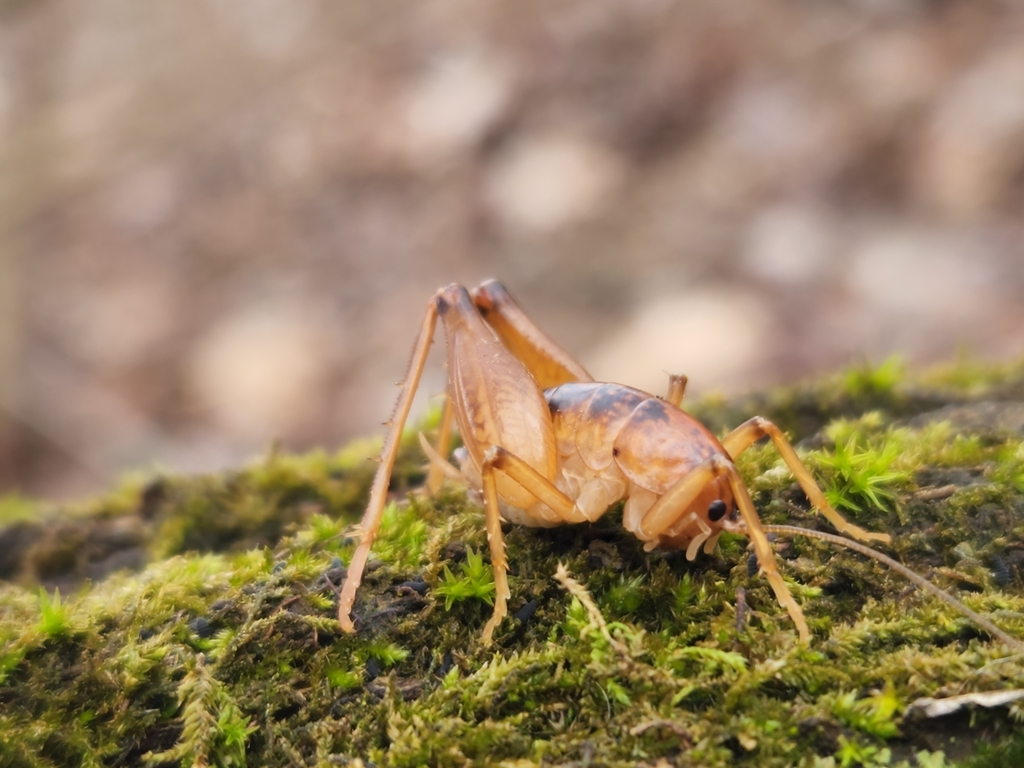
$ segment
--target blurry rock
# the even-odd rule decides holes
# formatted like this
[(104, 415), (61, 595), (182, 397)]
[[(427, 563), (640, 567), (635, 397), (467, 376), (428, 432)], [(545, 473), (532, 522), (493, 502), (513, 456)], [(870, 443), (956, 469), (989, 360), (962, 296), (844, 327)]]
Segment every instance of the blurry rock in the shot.
[(531, 136), (518, 142), (499, 157), (487, 180), (486, 197), (493, 211), (501, 221), (513, 229), (525, 233), (547, 233), (596, 215), (622, 180), (625, 170), (623, 161), (609, 148), (590, 140), (565, 135), (551, 134)]
[(944, 422), (949, 424), (956, 430), (998, 439), (1010, 435), (1024, 435), (1024, 403), (1016, 402), (981, 401), (964, 405), (949, 405), (914, 417), (907, 422), (913, 427), (920, 428), (932, 424)]
[(771, 331), (772, 310), (762, 299), (741, 289), (723, 285), (655, 300), (638, 308), (632, 320), (584, 359), (584, 364), (596, 380), (624, 383), (657, 394), (664, 394), (668, 381), (667, 372), (687, 374), (694, 390), (733, 389), (748, 382), (762, 360)]
[(897, 116), (925, 102), (940, 85), (944, 73), (942, 63), (925, 29), (908, 29), (881, 32), (873, 35), (863, 35), (852, 48), (846, 63), (847, 76), (860, 101), (882, 118)]
[(797, 80), (790, 78), (767, 78), (756, 76), (739, 83), (729, 99), (714, 129), (735, 155), (736, 172), (764, 179), (785, 189), (797, 189), (824, 181), (843, 164), (849, 150), (847, 134), (849, 119), (836, 104), (818, 97)]
[(940, 101), (924, 134), (917, 176), (917, 190), (920, 197), (946, 214), (964, 217), (977, 216), (1000, 204), (1015, 185), (1024, 166), (1024, 50), (1016, 40), (1013, 46), (996, 50), (959, 78)]
[(220, 1), (211, 3), (219, 21), (224, 24), (231, 39), (243, 41), (254, 55), (271, 60), (285, 59), (299, 51), (304, 44), (308, 44), (312, 25), (316, 11), (316, 4), (311, 0), (253, 0), (242, 6), (229, 2)]
[(154, 164), (127, 174), (115, 184), (107, 200), (107, 209), (110, 217), (114, 223), (126, 229), (141, 231), (149, 230), (166, 221), (173, 212), (178, 196), (178, 180), (170, 166)]
[(333, 349), (339, 329), (332, 327), (330, 344), (325, 330), (315, 313), (291, 305), (251, 306), (228, 317), (213, 327), (199, 343), (189, 363), (189, 384), (196, 398), (224, 428), (236, 437), (255, 442), (267, 442), (278, 437), (286, 437), (305, 426), (322, 409), (326, 379), (333, 361)]
[(716, 214), (744, 213), (752, 205), (763, 182), (762, 175), (746, 155), (725, 135), (713, 127), (685, 146), (674, 163), (674, 191), (677, 201), (689, 209), (698, 211), (698, 220)]
[(303, 189), (305, 183), (310, 181), (316, 167), (314, 142), (312, 133), (302, 120), (290, 120), (283, 123), (268, 138), (265, 150), (265, 163), (268, 173), (267, 182), (285, 190), (291, 192)]
[(835, 249), (835, 222), (830, 220), (824, 212), (812, 207), (792, 204), (773, 207), (758, 214), (749, 225), (740, 264), (751, 274), (761, 279), (785, 286), (807, 285), (820, 278), (829, 268)]
[(408, 151), (415, 161), (426, 163), (445, 158), (469, 149), (480, 140), (502, 115), (510, 101), (512, 80), (508, 69), (496, 61), (474, 53), (462, 53), (447, 56), (434, 64), (413, 84), (405, 95), (402, 112), (407, 131), (406, 142)]
[(178, 328), (180, 307), (178, 293), (162, 275), (135, 276), (125, 275), (91, 283), (61, 286), (42, 298), (40, 307), (48, 325), (60, 339), (62, 348), (97, 368), (114, 368), (128, 366), (143, 360), (169, 341)]
[(56, 154), (51, 165), (59, 181), (79, 181), (99, 175), (105, 170), (104, 163), (108, 161), (110, 152), (115, 144), (114, 127), (130, 111), (134, 93), (128, 83), (121, 81), (89, 89), (69, 96), (58, 104), (55, 110), (55, 121), (60, 140), (56, 146)]
[(993, 254), (986, 252), (984, 243), (956, 233), (902, 227), (869, 233), (854, 250), (849, 259), (848, 286), (856, 297), (873, 311), (891, 312), (894, 317), (915, 315), (929, 318), (943, 325), (984, 313), (998, 294), (998, 274), (995, 268)]

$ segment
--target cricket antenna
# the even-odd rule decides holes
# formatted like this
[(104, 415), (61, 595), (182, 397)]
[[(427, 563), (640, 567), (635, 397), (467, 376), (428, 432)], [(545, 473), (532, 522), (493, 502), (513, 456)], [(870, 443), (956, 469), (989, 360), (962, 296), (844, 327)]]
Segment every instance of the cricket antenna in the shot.
[(894, 559), (866, 545), (838, 535), (790, 525), (764, 524), (763, 527), (766, 532), (795, 535), (819, 539), (857, 552), (873, 559), (902, 575), (921, 589), (930, 593), (969, 619), (993, 637), (1019, 652), (1024, 653), (1024, 644), (1003, 631), (988, 619), (974, 611), (948, 593)]

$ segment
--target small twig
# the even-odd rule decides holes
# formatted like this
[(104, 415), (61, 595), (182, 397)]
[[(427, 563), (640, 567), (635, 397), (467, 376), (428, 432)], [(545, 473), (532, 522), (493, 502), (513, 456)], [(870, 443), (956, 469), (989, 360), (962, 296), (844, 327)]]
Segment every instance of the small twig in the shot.
[(341, 588), (340, 586), (336, 585), (330, 577), (329, 572), (324, 572), (323, 577), (327, 584), (332, 590), (334, 593), (336, 598), (340, 596)]
[(743, 587), (738, 587), (736, 591), (736, 617), (735, 622), (737, 634), (741, 633), (745, 627), (748, 609), (745, 590)]
[(942, 486), (923, 489), (914, 493), (914, 497), (921, 500), (938, 500), (950, 497), (959, 489), (954, 483)]
[(596, 627), (606, 642), (625, 658), (629, 656), (628, 649), (611, 635), (606, 622), (600, 610), (587, 589), (570, 575), (564, 563), (559, 562), (554, 578), (569, 594), (578, 599), (588, 613), (592, 625)]
[(638, 736), (650, 729), (655, 728), (661, 728), (669, 730), (679, 736), (682, 744), (686, 746), (692, 746), (692, 741), (687, 730), (680, 724), (670, 720), (660, 719), (657, 719), (643, 722), (633, 727), (629, 732), (631, 736)]

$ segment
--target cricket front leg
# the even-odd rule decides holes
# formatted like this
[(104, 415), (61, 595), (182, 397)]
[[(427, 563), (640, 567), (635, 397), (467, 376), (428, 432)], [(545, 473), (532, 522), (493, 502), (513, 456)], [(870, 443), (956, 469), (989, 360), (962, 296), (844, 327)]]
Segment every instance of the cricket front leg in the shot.
[(793, 597), (789, 589), (778, 570), (774, 553), (760, 518), (757, 514), (748, 490), (734, 465), (730, 464), (727, 473), (735, 501), (745, 524), (747, 534), (750, 538), (762, 573), (769, 582), (780, 604), (785, 607), (797, 628), (801, 642), (810, 643), (810, 632), (802, 609)]
[(385, 505), (387, 492), (402, 434), (432, 341), (437, 319), (436, 296), (429, 304), (392, 417), (389, 430), (380, 457), (380, 462), (371, 487), (370, 499), (360, 525), (362, 537), (349, 565), (345, 581), (339, 597), (338, 620), (341, 628), (350, 634), (356, 630), (351, 618), (351, 611), (371, 549), (379, 531)]
[[(810, 634), (802, 609), (793, 597), (778, 570), (774, 554), (748, 492), (734, 465), (724, 457), (719, 455), (712, 457), (696, 467), (665, 492), (642, 518), (639, 533), (653, 540), (681, 519), (709, 482), (723, 476), (727, 478), (736, 504), (745, 524), (745, 532), (751, 540), (763, 574), (769, 582), (779, 602), (787, 611), (794, 622), (802, 642), (809, 642)], [(696, 554), (696, 547), (688, 548), (687, 557), (692, 560)], [(702, 539), (695, 539), (698, 543), (702, 543)]]
[(841, 532), (862, 541), (872, 541), (891, 542), (891, 537), (887, 534), (868, 531), (850, 522), (830, 505), (808, 469), (799, 458), (791, 444), (779, 428), (771, 422), (761, 417), (754, 417), (735, 429), (722, 440), (722, 444), (731, 457), (735, 457), (765, 435), (769, 436), (811, 503), (815, 507)]

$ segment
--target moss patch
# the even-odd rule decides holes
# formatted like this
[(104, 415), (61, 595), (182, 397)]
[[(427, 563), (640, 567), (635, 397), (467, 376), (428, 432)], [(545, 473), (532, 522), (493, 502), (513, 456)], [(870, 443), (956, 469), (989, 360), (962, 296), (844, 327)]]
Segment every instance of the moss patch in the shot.
[[(236, 552), (262, 546), (273, 546), (285, 536), (323, 516), (348, 520), (361, 514), (377, 463), (371, 460), (380, 449), (380, 440), (363, 440), (332, 454), (320, 451), (301, 456), (282, 455), (275, 450), (245, 468), (216, 475), (129, 478), (111, 495), (85, 504), (53, 508), (15, 496), (0, 499), (0, 579), (28, 585), (38, 584), (71, 592), (86, 581), (98, 581), (119, 570), (139, 570), (147, 564), (186, 552)], [(403, 450), (391, 483), (398, 494), (418, 485), (423, 480), (423, 460), (413, 448), (416, 442), (414, 433), (403, 442)], [(428, 430), (438, 416), (433, 413), (422, 426)]]
[[(620, 527), (615, 511), (593, 525), (543, 530), (506, 526), (512, 593), (510, 612), (487, 649), (478, 640), (490, 611), (483, 513), (453, 488), (430, 500), (404, 493), (423, 475), (412, 440), (403, 453), (385, 523), (355, 607), (359, 632), (348, 637), (336, 627), (335, 594), (354, 546), (347, 526), (360, 513), (374, 465), (356, 457), (366, 448), (300, 457), (274, 455), (234, 474), (133, 483), (81, 510), (51, 510), (45, 526), (17, 513), (0, 522), (0, 562), (11, 562), (0, 601), (0, 766), (129, 765), (479, 765), (886, 766), (1012, 765), (1024, 752), (1020, 705), (964, 712), (934, 721), (917, 720), (907, 708), (916, 698), (1024, 687), (1024, 664), (948, 608), (856, 555), (803, 539), (776, 541), (782, 568), (815, 633), (811, 647), (800, 647), (789, 619), (751, 568), (742, 538), (724, 537), (717, 553), (690, 563), (679, 553), (648, 553)], [(735, 424), (757, 411), (790, 427), (814, 473), (859, 524), (894, 535), (890, 552), (1020, 638), (1024, 630), (1024, 439), (1004, 417), (965, 427), (925, 416), (941, 408), (1024, 402), (1024, 365), (985, 374), (976, 369), (909, 381), (893, 370), (855, 372), (825, 383), (733, 403), (699, 403), (694, 411)], [(757, 445), (738, 462), (765, 520), (826, 529), (770, 446)], [(100, 551), (119, 535), (137, 558), (122, 568), (90, 574)], [(574, 581), (553, 580), (561, 562)], [(12, 554), (14, 540), (30, 542)]]

